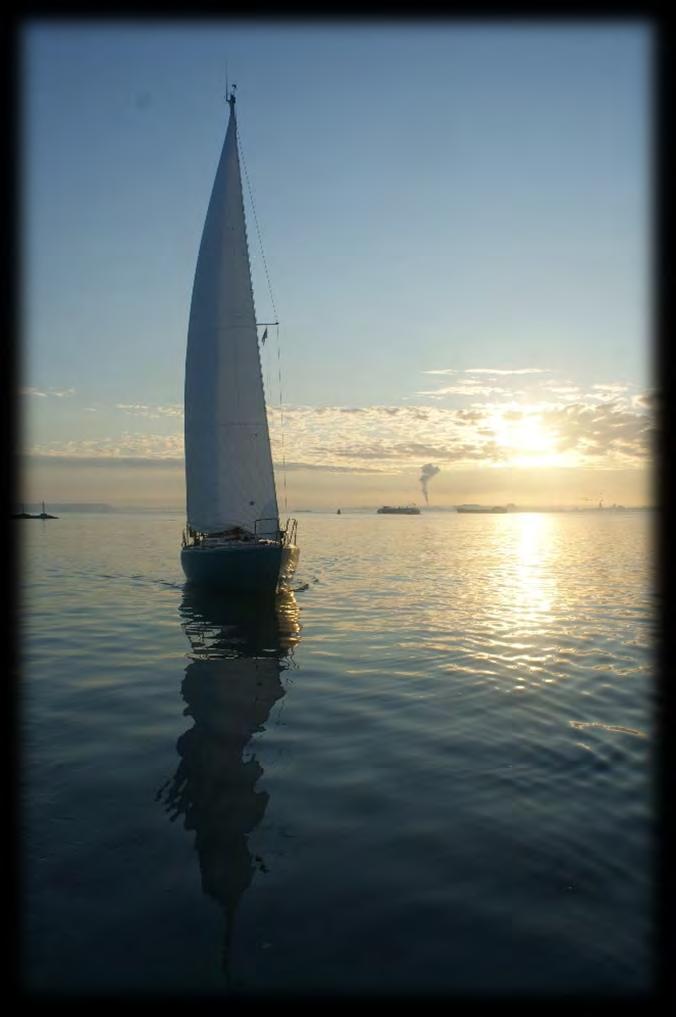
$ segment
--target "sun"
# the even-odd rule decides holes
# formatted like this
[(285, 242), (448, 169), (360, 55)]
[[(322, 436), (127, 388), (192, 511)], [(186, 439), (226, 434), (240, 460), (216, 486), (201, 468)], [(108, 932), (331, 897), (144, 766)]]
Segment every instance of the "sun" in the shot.
[(526, 409), (505, 411), (496, 415), (491, 422), (494, 429), (496, 443), (506, 454), (509, 465), (524, 466), (552, 466), (558, 464), (561, 458), (558, 449), (557, 435), (544, 425), (540, 414)]

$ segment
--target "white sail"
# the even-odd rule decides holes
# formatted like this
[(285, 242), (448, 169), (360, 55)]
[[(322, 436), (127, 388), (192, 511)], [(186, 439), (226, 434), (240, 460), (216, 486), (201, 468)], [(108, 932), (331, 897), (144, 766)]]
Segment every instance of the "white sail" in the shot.
[(234, 100), (204, 226), (195, 275), (189, 322), (185, 379), (185, 452), (188, 526), (201, 533), (216, 533), (237, 525), (253, 531), (256, 520), (267, 520), (256, 528), (261, 535), (277, 535), (278, 510), (256, 328), (238, 152)]

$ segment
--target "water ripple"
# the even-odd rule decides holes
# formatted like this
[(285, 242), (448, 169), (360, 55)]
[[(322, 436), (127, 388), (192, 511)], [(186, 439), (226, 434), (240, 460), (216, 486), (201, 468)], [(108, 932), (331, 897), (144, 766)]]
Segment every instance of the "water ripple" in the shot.
[(545, 992), (636, 991), (650, 984), (654, 623), (649, 520), (640, 514), (508, 515), (475, 519), (449, 514), (388, 518), (344, 513), (340, 516), (300, 517), (301, 565), (288, 600), (272, 613), (196, 602), (185, 591), (178, 558), (181, 519), (161, 516), (65, 517), (57, 527), (25, 530), (20, 641), (30, 960), (33, 983), (44, 988), (230, 991), (219, 960), (226, 944), (231, 977), (239, 992), (318, 991)]

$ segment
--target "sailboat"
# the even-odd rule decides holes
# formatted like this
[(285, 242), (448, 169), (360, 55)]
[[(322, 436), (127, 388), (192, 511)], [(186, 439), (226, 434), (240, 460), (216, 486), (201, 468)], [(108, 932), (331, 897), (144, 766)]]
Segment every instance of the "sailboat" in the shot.
[(283, 530), (280, 524), (258, 342), (240, 170), (234, 86), (227, 99), (230, 108), (229, 121), (205, 221), (195, 274), (189, 320), (185, 374), (185, 457), (187, 524), (183, 537), (180, 560), (188, 581), (198, 584), (232, 591), (255, 592), (278, 587), (294, 572), (299, 556), (296, 519), (288, 519)]
[(44, 520), (49, 519), (57, 519), (59, 517), (46, 513), (44, 500), (42, 503), (42, 512), (39, 514), (30, 514), (25, 511), (25, 505), (22, 504), (22, 511), (19, 513), (13, 513), (11, 518), (36, 519), (40, 519)]
[(43, 519), (55, 519), (59, 517), (57, 517), (46, 513), (44, 500), (42, 503), (42, 512), (38, 516), (38, 518)]
[(26, 505), (22, 504), (22, 511), (19, 513), (12, 513), (12, 518), (16, 519), (20, 518), (25, 519), (34, 518), (36, 517), (30, 514), (25, 511), (25, 506)]

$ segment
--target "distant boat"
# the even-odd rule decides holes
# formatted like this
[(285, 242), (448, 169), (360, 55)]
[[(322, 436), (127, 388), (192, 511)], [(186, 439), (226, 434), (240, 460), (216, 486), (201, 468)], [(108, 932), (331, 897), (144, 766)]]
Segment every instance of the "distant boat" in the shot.
[(420, 510), (416, 505), (400, 506), (395, 507), (386, 505), (378, 509), (376, 513), (381, 514), (414, 515), (420, 514)]
[(341, 512), (341, 510), (340, 507), (337, 511), (337, 515), (338, 513), (340, 516)]
[(492, 507), (486, 506), (465, 504), (467, 505), (455, 506), (458, 513), (507, 513), (509, 509), (505, 506), (494, 506)]
[(236, 592), (262, 592), (277, 585), (294, 571), (300, 552), (295, 542), (297, 521), (289, 518), (284, 529), (280, 526), (255, 315), (242, 190), (233, 87), (227, 100), (230, 107), (229, 121), (203, 229), (192, 292), (185, 371), (185, 453), (187, 524), (180, 556), (185, 576), (193, 583)]
[(25, 511), (25, 505), (22, 504), (22, 511), (19, 513), (12, 513), (11, 518), (19, 519), (20, 518), (36, 518)]
[(25, 512), (25, 507), (23, 504), (21, 513), (13, 513), (11, 518), (20, 519), (57, 519), (58, 517), (53, 515), (47, 514), (45, 510), (45, 503), (42, 501), (42, 513), (38, 514), (32, 514)]

